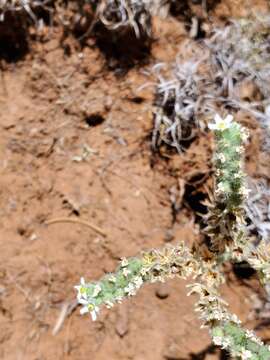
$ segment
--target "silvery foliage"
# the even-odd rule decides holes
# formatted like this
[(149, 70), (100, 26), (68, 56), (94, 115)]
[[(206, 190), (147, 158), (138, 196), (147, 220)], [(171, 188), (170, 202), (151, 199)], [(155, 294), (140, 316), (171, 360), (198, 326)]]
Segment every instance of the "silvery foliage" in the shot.
[(90, 2), (96, 9), (96, 16), (108, 29), (118, 31), (124, 30), (130, 27), (134, 29), (135, 34), (139, 39), (143, 33), (146, 33), (149, 37), (151, 34), (151, 17), (154, 15), (161, 15), (165, 16), (168, 12), (169, 0), (99, 0), (90, 0)]
[(50, 0), (0, 0), (0, 21), (3, 21), (5, 17), (5, 13), (8, 12), (16, 12), (24, 10), (36, 23), (37, 20), (35, 14), (33, 13), (33, 9), (37, 7), (45, 7), (47, 3), (48, 4)]
[[(158, 64), (153, 67), (153, 73), (156, 79), (156, 105), (153, 138), (153, 146), (158, 147), (162, 141), (177, 148), (178, 152), (182, 151), (181, 142), (198, 127), (204, 128), (204, 122), (198, 122), (198, 118), (205, 120), (214, 116), (218, 109), (229, 108), (233, 111), (243, 110), (249, 113), (259, 121), (261, 127), (266, 130), (267, 135), (264, 140), (264, 150), (270, 150), (270, 138), (269, 134), (270, 122), (270, 17), (258, 16), (254, 19), (234, 20), (224, 28), (214, 28), (210, 38), (201, 43), (201, 47), (197, 54), (186, 59), (179, 56), (173, 65)], [(244, 81), (252, 81), (257, 87), (261, 95), (261, 100), (249, 102), (241, 98), (238, 88)], [(182, 52), (186, 52), (185, 47)]]
[(248, 185), (251, 190), (251, 195), (246, 199), (245, 210), (247, 215), (250, 220), (250, 223), (247, 227), (250, 233), (256, 235), (256, 241), (263, 241), (270, 242), (270, 188), (269, 184), (266, 179), (255, 179), (249, 178)]
[[(234, 20), (224, 29), (215, 28), (211, 38), (205, 42), (210, 51), (210, 61), (218, 71), (214, 73), (216, 83), (221, 83), (218, 95), (222, 97), (226, 105), (230, 105), (237, 110), (241, 109), (247, 111), (258, 120), (262, 128), (266, 130), (266, 136), (264, 142), (264, 149), (270, 151), (269, 129), (270, 130), (270, 55), (270, 16), (257, 15), (255, 18), (247, 19)], [(252, 81), (256, 86), (261, 96), (261, 100), (250, 102), (246, 101), (240, 97), (235, 85), (247, 80)]]

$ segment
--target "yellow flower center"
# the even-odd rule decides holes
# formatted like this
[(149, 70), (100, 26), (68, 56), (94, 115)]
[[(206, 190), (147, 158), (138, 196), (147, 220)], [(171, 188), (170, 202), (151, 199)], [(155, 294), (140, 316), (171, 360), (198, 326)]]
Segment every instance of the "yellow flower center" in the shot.
[(92, 304), (88, 304), (88, 309), (89, 311), (93, 311), (95, 308), (96, 307)]
[(221, 130), (227, 129), (226, 128), (226, 123), (223, 121), (222, 121), (218, 124), (218, 128)]
[(82, 294), (86, 293), (86, 288), (84, 287), (80, 287), (79, 293), (80, 292)]

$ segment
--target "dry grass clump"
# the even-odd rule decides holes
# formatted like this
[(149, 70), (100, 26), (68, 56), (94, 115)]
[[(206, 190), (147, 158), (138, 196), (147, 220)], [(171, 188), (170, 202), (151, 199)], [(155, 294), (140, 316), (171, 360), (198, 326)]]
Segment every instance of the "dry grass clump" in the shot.
[(122, 31), (129, 28), (133, 28), (135, 33), (138, 38), (141, 36), (141, 33), (145, 33), (151, 36), (151, 16), (157, 12), (159, 8), (161, 8), (169, 1), (160, 0), (156, 1), (150, 0), (104, 0), (98, 1), (92, 0), (90, 2), (94, 9), (95, 9), (96, 17), (104, 26), (110, 30), (117, 31)]
[(162, 142), (174, 147), (180, 152), (183, 150), (184, 142), (191, 140), (195, 134), (193, 129), (204, 124), (198, 120), (203, 119), (215, 112), (215, 105), (212, 101), (213, 84), (208, 79), (203, 70), (207, 64), (206, 57), (201, 54), (196, 54), (199, 56), (194, 56), (188, 59), (178, 58), (176, 62), (171, 67), (161, 63), (154, 66), (153, 71), (157, 80), (154, 116), (155, 120), (152, 142), (154, 148), (158, 147)]
[(14, 12), (25, 11), (34, 21), (36, 18), (34, 12), (34, 8), (50, 5), (51, 10), (56, 7), (59, 11), (70, 5), (77, 10), (77, 18), (84, 14), (83, 7), (86, 6), (90, 6), (94, 14), (95, 22), (100, 21), (107, 29), (115, 31), (122, 31), (131, 27), (135, 32), (136, 35), (139, 39), (141, 33), (151, 35), (151, 17), (161, 12), (165, 9), (168, 9), (168, 4), (172, 1), (168, 0), (91, 0), (67, 1), (67, 2), (59, 0), (0, 0), (0, 12), (1, 20), (3, 20), (6, 12)]
[[(97, 47), (102, 51), (106, 58), (110, 68), (128, 68), (139, 63), (144, 63), (149, 56), (152, 42), (151, 25), (153, 15), (161, 14), (166, 15), (169, 10), (170, 0), (50, 0), (0, 0), (0, 43), (9, 43), (10, 45), (8, 50), (10, 61), (13, 61), (13, 50), (19, 47), (17, 36), (18, 31), (24, 35), (26, 45), (24, 49), (29, 48), (29, 28), (33, 23), (41, 35), (47, 32), (43, 31), (45, 23), (58, 24), (63, 28), (63, 40), (69, 35), (74, 36), (83, 46), (87, 41), (90, 35), (95, 38)], [(18, 25), (15, 29), (9, 25), (11, 21), (10, 19), (14, 19)], [(6, 58), (6, 50), (0, 57)], [(23, 56), (16, 56), (19, 58)]]
[[(250, 18), (235, 20), (228, 26), (223, 29), (215, 29), (211, 38), (205, 42), (210, 51), (210, 61), (218, 71), (214, 72), (215, 82), (220, 84), (220, 96), (224, 98), (228, 104), (232, 106), (236, 109), (242, 109), (247, 111), (253, 115), (267, 131), (269, 130), (270, 114), (269, 110), (270, 96), (270, 16), (257, 15)], [(239, 93), (239, 85), (248, 83), (248, 81), (253, 83), (256, 88), (256, 96), (246, 97), (241, 96), (241, 90)], [(265, 149), (270, 150), (269, 140), (266, 140)]]
[[(270, 112), (270, 16), (257, 16), (251, 19), (234, 20), (224, 28), (215, 28), (210, 38), (201, 43), (202, 49), (200, 55), (195, 58), (191, 57), (187, 60), (178, 58), (164, 77), (160, 70), (169, 67), (164, 64), (156, 64), (152, 70), (156, 78), (156, 95), (154, 117), (153, 144), (155, 148), (164, 142), (181, 150), (181, 143), (194, 132), (194, 128), (205, 126), (196, 119), (206, 120), (216, 112), (218, 108), (229, 108), (231, 112), (240, 110), (244, 110), (250, 113), (259, 121), (261, 126), (269, 131)], [(240, 90), (246, 87), (247, 82), (251, 82), (257, 93), (254, 99), (253, 93), (248, 99)], [(270, 151), (270, 142), (265, 140), (265, 148)]]
[(259, 85), (263, 90), (268, 79), (262, 77), (262, 74), (269, 74), (270, 68), (270, 16), (257, 15), (251, 18), (245, 18), (238, 20), (233, 20), (231, 24), (224, 29), (214, 29), (213, 35), (210, 40), (206, 42), (207, 46), (212, 50), (212, 54), (220, 64), (224, 70), (228, 67), (233, 68), (232, 74), (238, 79), (238, 73), (247, 74), (259, 81)]

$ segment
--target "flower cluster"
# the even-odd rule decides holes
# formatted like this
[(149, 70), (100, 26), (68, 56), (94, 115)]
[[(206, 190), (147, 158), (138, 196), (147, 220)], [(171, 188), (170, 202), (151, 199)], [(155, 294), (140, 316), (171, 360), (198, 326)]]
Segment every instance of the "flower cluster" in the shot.
[(244, 174), (242, 168), (242, 158), (243, 148), (242, 144), (247, 140), (248, 134), (246, 130), (242, 128), (239, 124), (233, 121), (233, 115), (228, 115), (223, 119), (217, 114), (215, 117), (215, 122), (208, 125), (210, 129), (215, 131), (216, 141), (216, 149), (215, 162), (217, 174), (216, 178), (217, 180), (217, 184), (216, 189), (218, 197), (223, 197), (226, 204), (226, 210), (237, 209), (241, 206), (244, 199), (248, 194), (248, 191), (244, 183)]
[(121, 303), (124, 297), (135, 295), (137, 291), (143, 284), (142, 269), (143, 264), (140, 258), (131, 258), (129, 259), (123, 258), (118, 268), (114, 274), (106, 274), (100, 281), (93, 283), (86, 284), (82, 277), (80, 285), (74, 287), (78, 290), (77, 298), (79, 303), (85, 306), (80, 310), (82, 314), (89, 312), (91, 315), (93, 320), (96, 320), (101, 305), (105, 305), (109, 308), (113, 306), (116, 302)]

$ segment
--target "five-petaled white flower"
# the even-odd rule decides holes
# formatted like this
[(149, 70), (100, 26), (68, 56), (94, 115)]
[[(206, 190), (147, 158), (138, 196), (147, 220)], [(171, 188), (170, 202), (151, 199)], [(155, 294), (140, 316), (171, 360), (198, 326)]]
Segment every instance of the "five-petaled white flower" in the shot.
[(232, 123), (233, 117), (232, 115), (228, 115), (223, 119), (219, 116), (221, 115), (216, 114), (214, 118), (214, 121), (216, 122), (208, 124), (209, 129), (214, 130), (222, 131), (227, 129), (231, 127)]
[(81, 308), (80, 313), (81, 315), (85, 314), (89, 312), (91, 316), (93, 321), (96, 321), (98, 312), (99, 312), (99, 307), (94, 305), (95, 304), (88, 303), (88, 301), (83, 299), (81, 299), (80, 303), (83, 305), (85, 305)]

